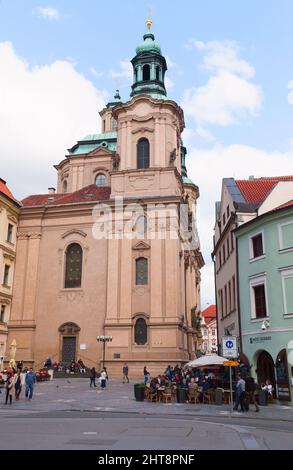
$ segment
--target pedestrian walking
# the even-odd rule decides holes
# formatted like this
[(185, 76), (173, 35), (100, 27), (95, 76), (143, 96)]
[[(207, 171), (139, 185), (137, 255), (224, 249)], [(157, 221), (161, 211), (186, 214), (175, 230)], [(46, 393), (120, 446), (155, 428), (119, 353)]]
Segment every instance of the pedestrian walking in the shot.
[(13, 379), (13, 383), (15, 391), (15, 399), (18, 400), (19, 400), (20, 394), (22, 390), (22, 388), (25, 383), (25, 374), (22, 373), (21, 369), (18, 369), (17, 373), (14, 375)]
[(29, 398), (30, 401), (33, 397), (34, 385), (36, 381), (36, 376), (34, 372), (32, 366), (26, 374), (25, 379), (25, 384), (26, 388), (25, 393), (26, 398)]
[(126, 380), (127, 382), (128, 384), (129, 382), (129, 376), (128, 378), (129, 368), (127, 362), (125, 362), (123, 368), (123, 382), (124, 384)]
[(90, 387), (92, 387), (92, 384), (95, 388), (96, 386), (96, 381), (95, 383), (96, 376), (96, 372), (95, 367), (92, 367), (91, 371), (90, 372)]
[(240, 373), (238, 373), (238, 380), (236, 386), (236, 394), (235, 392), (236, 397), (234, 409), (234, 411), (238, 411), (239, 403), (241, 407), (241, 411), (244, 412), (245, 410), (245, 382), (242, 377)]
[(255, 405), (255, 412), (259, 412), (260, 410), (257, 401), (257, 386), (255, 382), (254, 378), (249, 375), (248, 375), (245, 380), (245, 388), (247, 396), (247, 412), (249, 409), (249, 403), (251, 403)]
[(101, 387), (102, 389), (106, 388), (107, 373), (106, 373), (105, 369), (102, 369), (100, 376), (101, 382)]
[(10, 405), (12, 405), (13, 385), (13, 378), (12, 374), (8, 373), (5, 385), (6, 395), (5, 403), (7, 406), (8, 400), (9, 397)]
[(148, 381), (149, 377), (149, 375), (150, 375), (148, 371), (147, 372), (147, 368), (145, 365), (143, 370), (144, 380), (145, 385)]

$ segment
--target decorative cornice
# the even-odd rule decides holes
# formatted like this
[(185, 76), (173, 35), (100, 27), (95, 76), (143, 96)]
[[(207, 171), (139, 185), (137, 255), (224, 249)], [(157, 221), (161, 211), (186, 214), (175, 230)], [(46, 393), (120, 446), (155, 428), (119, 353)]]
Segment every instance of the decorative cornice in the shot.
[(9, 218), (7, 219), (16, 224), (17, 224), (18, 221), (16, 217), (12, 215), (8, 214), (7, 218)]
[(144, 126), (146, 127), (140, 127), (137, 129), (130, 131), (133, 133), (131, 134), (142, 133), (147, 133), (145, 132), (153, 133), (155, 129), (148, 127)]
[(64, 239), (69, 236), (72, 235), (79, 235), (83, 237), (86, 237), (87, 235), (84, 231), (77, 229), (73, 229), (66, 231), (62, 236), (63, 240)]
[(150, 246), (146, 243), (143, 241), (139, 241), (139, 242), (135, 244), (132, 248), (132, 250), (136, 250), (140, 251), (149, 250), (150, 248)]
[(17, 237), (19, 240), (30, 239), (40, 239), (42, 235), (40, 232), (17, 232)]
[(14, 261), (15, 259), (15, 255), (13, 254), (9, 254), (4, 252), (3, 255), (4, 258), (10, 260), (10, 261)]

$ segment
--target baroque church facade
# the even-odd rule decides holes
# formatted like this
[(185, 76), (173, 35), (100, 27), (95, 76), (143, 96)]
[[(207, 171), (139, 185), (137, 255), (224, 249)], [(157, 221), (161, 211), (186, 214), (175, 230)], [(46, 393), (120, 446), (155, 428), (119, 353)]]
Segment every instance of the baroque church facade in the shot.
[[(199, 195), (198, 187), (188, 178), (185, 165), (186, 150), (181, 139), (184, 123), (183, 110), (167, 97), (164, 81), (167, 65), (151, 30), (151, 21), (133, 60), (133, 82), (130, 99), (123, 103), (118, 92), (101, 112), (102, 134), (89, 135), (72, 147), (64, 159), (55, 167), (58, 173), (57, 192), (52, 187), (47, 194), (29, 196), (22, 201), (19, 220), (12, 309), (8, 326), (8, 345), (15, 339), (17, 346), (16, 360), (23, 360), (25, 364), (40, 368), (48, 356), (55, 362), (82, 359), (87, 366), (101, 368), (104, 362), (111, 377), (120, 376), (124, 361), (128, 362), (132, 378), (141, 376), (145, 364), (151, 374), (161, 373), (168, 364), (184, 363), (195, 356), (199, 332), (200, 292), (200, 269), (204, 264), (196, 229), (196, 206)], [(101, 334), (112, 338), (105, 345), (95, 339)], [(178, 226), (183, 220), (189, 231), (186, 238)]]

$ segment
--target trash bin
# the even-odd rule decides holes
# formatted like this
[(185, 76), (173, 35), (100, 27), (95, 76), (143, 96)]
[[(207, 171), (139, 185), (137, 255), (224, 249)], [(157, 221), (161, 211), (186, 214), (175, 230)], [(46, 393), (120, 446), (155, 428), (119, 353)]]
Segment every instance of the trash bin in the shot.
[(258, 404), (261, 406), (267, 406), (268, 402), (268, 399), (266, 391), (260, 389), (258, 392)]
[(215, 392), (215, 396), (214, 394), (215, 400), (215, 405), (222, 405), (223, 403), (223, 390), (221, 389), (216, 389)]
[(177, 388), (177, 403), (186, 403), (187, 399), (187, 397), (186, 390), (183, 388)]
[(143, 384), (135, 384), (134, 387), (134, 394), (137, 402), (138, 401), (144, 401), (145, 393), (145, 385)]

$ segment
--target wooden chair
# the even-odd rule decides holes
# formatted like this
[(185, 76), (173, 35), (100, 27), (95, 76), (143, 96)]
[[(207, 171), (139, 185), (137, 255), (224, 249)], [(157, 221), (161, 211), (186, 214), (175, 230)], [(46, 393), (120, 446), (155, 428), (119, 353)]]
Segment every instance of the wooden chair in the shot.
[(172, 403), (172, 392), (171, 387), (170, 389), (166, 389), (163, 393), (162, 397), (162, 401), (166, 403)]
[(213, 395), (213, 390), (207, 390), (203, 395), (203, 403), (212, 404), (214, 400)]
[(195, 404), (199, 402), (199, 395), (196, 389), (192, 388), (189, 388), (188, 393), (188, 395), (189, 403), (193, 403)]

